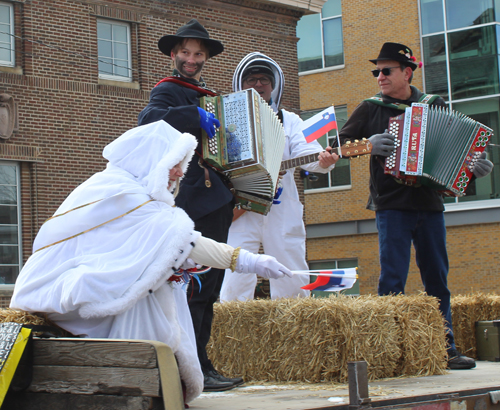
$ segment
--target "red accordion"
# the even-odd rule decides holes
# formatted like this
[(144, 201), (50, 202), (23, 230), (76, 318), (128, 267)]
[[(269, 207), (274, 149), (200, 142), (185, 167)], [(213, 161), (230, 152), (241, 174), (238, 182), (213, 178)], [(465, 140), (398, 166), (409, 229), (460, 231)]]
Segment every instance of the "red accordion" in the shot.
[(407, 185), (422, 184), (438, 190), (449, 196), (463, 196), (470, 181), (477, 159), (485, 149), (493, 134), (492, 129), (460, 113), (445, 108), (430, 106), (426, 104), (415, 103), (406, 109), (404, 114), (389, 119), (388, 132), (395, 136), (395, 148), (392, 154), (385, 159), (385, 173), (393, 176)]

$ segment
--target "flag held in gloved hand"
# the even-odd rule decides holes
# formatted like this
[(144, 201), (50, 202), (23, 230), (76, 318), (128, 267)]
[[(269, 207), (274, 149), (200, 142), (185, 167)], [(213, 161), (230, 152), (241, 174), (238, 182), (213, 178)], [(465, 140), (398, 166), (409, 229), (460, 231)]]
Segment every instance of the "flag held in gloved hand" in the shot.
[(348, 268), (350, 269), (338, 270), (325, 270), (315, 271), (318, 273), (310, 273), (318, 275), (316, 281), (310, 284), (303, 286), (302, 289), (320, 291), (339, 291), (352, 288), (357, 279), (356, 268)]
[(309, 143), (313, 141), (326, 134), (333, 129), (337, 129), (337, 125), (334, 108), (335, 107), (331, 106), (326, 109), (310, 118), (303, 123), (302, 132), (307, 142)]

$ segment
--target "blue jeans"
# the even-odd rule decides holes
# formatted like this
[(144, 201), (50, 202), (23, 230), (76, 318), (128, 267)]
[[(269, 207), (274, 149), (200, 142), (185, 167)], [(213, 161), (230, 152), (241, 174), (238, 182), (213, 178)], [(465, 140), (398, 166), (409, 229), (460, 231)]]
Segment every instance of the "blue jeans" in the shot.
[(404, 293), (410, 262), (412, 241), (416, 252), (416, 261), (426, 293), (431, 296), (438, 298), (440, 311), (445, 319), (448, 331), (447, 338), (450, 348), (455, 348), (451, 317), (450, 292), (447, 286), (447, 276), (449, 268), (446, 246), (446, 231), (443, 212), (400, 211), (396, 210), (385, 210), (375, 212), (379, 238), (379, 253), (381, 269), (379, 281), (378, 294), (383, 295)]

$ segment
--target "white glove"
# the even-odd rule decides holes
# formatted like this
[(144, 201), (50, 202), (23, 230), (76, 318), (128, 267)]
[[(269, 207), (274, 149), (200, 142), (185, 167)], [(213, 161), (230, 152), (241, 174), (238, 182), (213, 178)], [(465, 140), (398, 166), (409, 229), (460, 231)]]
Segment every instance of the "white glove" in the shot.
[(473, 173), (476, 177), (477, 178), (485, 177), (486, 176), (493, 171), (493, 163), (487, 159), (487, 155), (485, 151), (483, 151), (480, 155), (476, 162), (474, 166)]
[(383, 156), (385, 157), (390, 156), (395, 147), (394, 144), (395, 136), (391, 134), (387, 133), (387, 129), (386, 132), (381, 134), (376, 134), (367, 139), (372, 145), (371, 155), (376, 155)]
[(197, 267), (197, 265), (191, 258), (187, 258), (180, 267), (180, 269), (182, 269), (187, 270), (192, 269)]
[(278, 262), (275, 257), (259, 254), (254, 254), (243, 249), (241, 249), (236, 264), (236, 271), (243, 273), (254, 273), (262, 277), (267, 278), (277, 279), (285, 277), (285, 276), (292, 277), (291, 271), (283, 265)]

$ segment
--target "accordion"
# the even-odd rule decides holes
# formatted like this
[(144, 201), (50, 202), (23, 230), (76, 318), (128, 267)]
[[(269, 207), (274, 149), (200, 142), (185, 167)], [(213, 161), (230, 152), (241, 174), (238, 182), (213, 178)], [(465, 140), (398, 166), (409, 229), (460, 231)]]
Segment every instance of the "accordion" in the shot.
[(386, 158), (384, 172), (408, 185), (421, 184), (437, 190), (448, 196), (463, 196), (472, 176), (475, 164), (479, 156), (485, 149), (493, 134), (492, 129), (462, 114), (446, 108), (430, 106), (426, 104), (415, 103), (410, 107), (406, 108), (405, 113), (389, 119), (388, 132), (395, 136), (395, 148), (392, 154)]
[(201, 98), (200, 107), (214, 114), (222, 124), (214, 137), (210, 139), (202, 130), (202, 156), (204, 161), (227, 176), (233, 185), (234, 193), (240, 208), (266, 215), (269, 211), (275, 194), (286, 139), (284, 129), (279, 119), (270, 106), (260, 96), (253, 88), (226, 95), (212, 97), (208, 96)]

